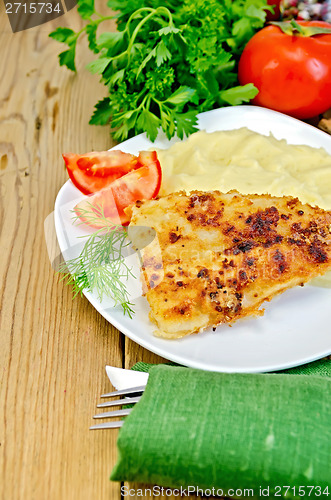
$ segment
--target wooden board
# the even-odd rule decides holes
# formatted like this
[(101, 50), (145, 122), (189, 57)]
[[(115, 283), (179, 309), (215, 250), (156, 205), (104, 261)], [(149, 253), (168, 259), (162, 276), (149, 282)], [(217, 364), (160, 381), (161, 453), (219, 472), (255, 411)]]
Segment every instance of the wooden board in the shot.
[[(0, 361), (0, 499), (13, 500), (121, 499), (120, 484), (108, 481), (117, 456), (116, 443), (117, 431), (89, 432), (99, 395), (110, 390), (104, 368), (106, 364), (129, 368), (137, 361), (156, 363), (163, 360), (126, 338), (102, 318), (84, 298), (72, 299), (71, 290), (62, 284), (51, 265), (58, 255), (52, 220), (52, 213), (56, 194), (67, 178), (61, 155), (64, 151), (82, 152), (107, 149), (113, 146), (108, 127), (94, 127), (87, 125), (95, 103), (106, 95), (106, 89), (84, 67), (93, 58), (84, 39), (78, 46), (77, 75), (58, 65), (57, 55), (61, 50), (61, 46), (47, 36), (57, 26), (81, 27), (81, 21), (75, 9), (58, 19), (41, 26), (13, 34), (1, 2), (0, 33), (0, 171), (1, 187), (0, 210), (1, 231), (0, 235), (1, 255), (0, 263), (1, 313), (0, 324), (1, 338)], [(114, 24), (110, 21), (105, 29), (114, 30)], [(127, 485), (137, 490), (142, 485)], [(139, 493), (129, 498), (140, 498)]]

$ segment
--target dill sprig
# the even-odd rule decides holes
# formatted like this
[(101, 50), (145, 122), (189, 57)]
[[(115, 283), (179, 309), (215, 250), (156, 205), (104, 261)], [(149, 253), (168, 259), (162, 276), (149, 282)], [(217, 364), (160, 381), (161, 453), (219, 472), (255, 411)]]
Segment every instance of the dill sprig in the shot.
[[(86, 291), (95, 292), (100, 302), (105, 295), (114, 301), (114, 307), (120, 304), (124, 312), (131, 318), (134, 313), (125, 282), (130, 276), (135, 277), (125, 261), (125, 249), (131, 244), (127, 237), (127, 232), (122, 225), (115, 225), (105, 216), (101, 206), (96, 207), (91, 205), (89, 209), (80, 209), (73, 219), (80, 224), (92, 225), (97, 223), (101, 227), (92, 234), (80, 236), (87, 239), (81, 252), (78, 257), (69, 260), (60, 264), (58, 272), (63, 274), (61, 281), (66, 279), (66, 284), (72, 285), (74, 297)], [(84, 216), (84, 222), (81, 221), (80, 216)]]

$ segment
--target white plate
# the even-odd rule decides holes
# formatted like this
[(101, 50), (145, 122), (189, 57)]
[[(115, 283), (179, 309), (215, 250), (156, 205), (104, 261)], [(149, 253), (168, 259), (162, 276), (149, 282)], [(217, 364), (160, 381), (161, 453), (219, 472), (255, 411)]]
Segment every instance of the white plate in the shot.
[[(135, 301), (135, 314), (133, 319), (123, 315), (121, 308), (113, 308), (110, 301), (104, 300), (101, 304), (93, 293), (85, 293), (86, 297), (91, 303), (109, 322), (134, 341), (151, 351), (175, 362), (188, 366), (208, 370), (230, 372), (263, 372), (279, 370), (299, 365), (331, 354), (331, 330), (330, 326), (331, 294), (330, 289), (307, 286), (303, 288), (299, 287), (288, 291), (273, 300), (265, 306), (266, 311), (264, 317), (246, 319), (230, 327), (226, 325), (219, 326), (215, 332), (210, 330), (178, 340), (165, 340), (153, 336), (153, 327), (148, 318), (149, 307), (145, 298), (139, 297), (140, 291), (139, 280), (134, 280), (132, 294), (137, 297)], [(278, 139), (285, 138), (289, 143), (323, 147), (331, 154), (331, 137), (309, 125), (276, 112), (253, 106), (239, 106), (219, 109), (204, 113), (199, 116), (199, 128), (209, 131), (236, 129), (245, 126), (254, 131), (267, 135), (271, 132)], [(82, 227), (72, 226), (70, 210), (81, 195), (69, 180), (59, 192), (55, 206), (55, 221), (58, 240), (62, 251), (72, 247), (77, 241), (76, 237), (84, 233)], [(151, 148), (153, 144), (142, 134), (124, 142), (114, 148), (136, 154), (140, 150)], [(153, 146), (164, 148), (175, 142), (175, 138), (169, 142), (164, 136), (160, 136)]]

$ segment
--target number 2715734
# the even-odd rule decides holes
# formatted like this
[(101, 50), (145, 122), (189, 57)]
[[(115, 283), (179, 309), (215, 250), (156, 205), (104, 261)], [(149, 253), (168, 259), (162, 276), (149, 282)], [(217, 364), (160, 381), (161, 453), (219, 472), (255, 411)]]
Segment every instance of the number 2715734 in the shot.
[(13, 2), (9, 2), (5, 4), (7, 14), (17, 14), (22, 13), (29, 14), (33, 14), (37, 13), (40, 14), (44, 12), (49, 14), (54, 13), (61, 13), (62, 11), (60, 3), (53, 4), (49, 2), (33, 2), (29, 3)]
[(327, 497), (330, 495), (328, 487), (323, 488), (319, 486), (301, 486), (297, 487), (285, 486), (276, 486), (274, 496), (283, 498), (287, 496), (291, 498), (296, 497), (305, 497), (305, 496), (314, 498), (319, 497)]

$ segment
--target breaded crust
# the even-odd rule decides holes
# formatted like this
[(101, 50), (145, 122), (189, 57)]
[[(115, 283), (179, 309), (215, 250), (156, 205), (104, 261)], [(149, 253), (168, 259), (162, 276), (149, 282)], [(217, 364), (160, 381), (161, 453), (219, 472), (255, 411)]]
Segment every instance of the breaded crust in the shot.
[(156, 335), (171, 338), (176, 338), (224, 323), (232, 323), (247, 316), (262, 315), (261, 304), (287, 289), (297, 285), (302, 285), (314, 277), (324, 273), (331, 268), (331, 212), (302, 203), (298, 199), (290, 197), (273, 197), (269, 195), (242, 195), (235, 191), (224, 194), (217, 191), (205, 192), (195, 191), (187, 195), (183, 191), (158, 199), (138, 203), (130, 208), (132, 215), (129, 231), (134, 245), (141, 248), (139, 241), (142, 231), (136, 229), (144, 226), (157, 233), (150, 244), (140, 250), (144, 291), (151, 308), (150, 318), (157, 326)]

